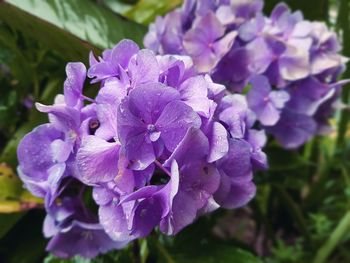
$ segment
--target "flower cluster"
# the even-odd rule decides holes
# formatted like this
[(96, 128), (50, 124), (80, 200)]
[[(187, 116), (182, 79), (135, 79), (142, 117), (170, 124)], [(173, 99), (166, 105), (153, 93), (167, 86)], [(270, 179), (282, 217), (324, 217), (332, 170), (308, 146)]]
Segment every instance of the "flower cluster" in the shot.
[(340, 47), (335, 34), (329, 30), (324, 23), (305, 21), (300, 11), (292, 12), (284, 2), (276, 6), (269, 17), (262, 15), (263, 0), (239, 0), (235, 1), (223, 0), (186, 0), (181, 8), (167, 14), (164, 18), (158, 17), (154, 24), (150, 25), (149, 31), (144, 40), (145, 46), (160, 54), (172, 54), (189, 55), (193, 59), (195, 66), (199, 72), (210, 74), (214, 81), (226, 85), (232, 92), (241, 93), (246, 85), (250, 83), (247, 97), (249, 108), (254, 112), (262, 127), (271, 134), (286, 148), (296, 148), (303, 144), (315, 135), (324, 132), (327, 127), (328, 119), (332, 112), (332, 106), (339, 96), (339, 91), (344, 82), (337, 82), (337, 78), (344, 70), (347, 59), (339, 55)]
[[(173, 235), (194, 221), (199, 216), (221, 207), (232, 209), (245, 205), (255, 194), (255, 186), (252, 181), (254, 170), (267, 168), (266, 157), (262, 150), (266, 140), (264, 131), (252, 129), (257, 116), (249, 109), (247, 99), (240, 94), (227, 95), (224, 86), (214, 83), (208, 75), (197, 74), (191, 59), (185, 56), (155, 55), (151, 50), (142, 50), (131, 40), (123, 40), (112, 49), (104, 51), (101, 57), (90, 56), (90, 67), (87, 71), (83, 63), (68, 63), (67, 68), (67, 79), (64, 84), (64, 95), (58, 95), (53, 106), (36, 104), (39, 111), (49, 114), (49, 123), (39, 126), (23, 138), (18, 148), (19, 167), (18, 172), (25, 185), (34, 195), (44, 198), (47, 215), (44, 225), (45, 236), (52, 237), (47, 248), (59, 257), (68, 257), (79, 254), (85, 257), (93, 257), (110, 249), (123, 247), (133, 239), (147, 236), (156, 227), (164, 234)], [(97, 98), (89, 98), (82, 94), (86, 76), (99, 85)], [(98, 215), (93, 213), (94, 209), (86, 198), (92, 188), (92, 197), (98, 208)]]

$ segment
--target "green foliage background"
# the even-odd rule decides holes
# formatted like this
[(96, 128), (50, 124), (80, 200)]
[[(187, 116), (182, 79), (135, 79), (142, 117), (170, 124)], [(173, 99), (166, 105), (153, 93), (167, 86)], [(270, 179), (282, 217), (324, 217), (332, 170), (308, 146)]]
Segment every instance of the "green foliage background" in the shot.
[[(65, 78), (65, 64), (70, 61), (87, 61), (90, 49), (99, 54), (102, 49), (109, 48), (123, 38), (129, 38), (141, 44), (148, 25), (157, 15), (161, 15), (181, 4), (181, 0), (9, 0), (0, 2), (0, 263), (76, 263), (127, 262), (144, 263), (148, 262), (191, 263), (227, 262), (242, 263), (350, 263), (350, 170), (349, 87), (344, 88), (342, 99), (345, 106), (338, 110), (336, 117), (332, 120), (335, 132), (326, 137), (318, 137), (297, 151), (284, 151), (271, 141), (267, 149), (271, 168), (268, 172), (255, 175), (259, 195), (246, 207), (236, 211), (220, 210), (210, 216), (204, 217), (174, 238), (165, 237), (157, 233), (148, 238), (135, 242), (122, 251), (116, 251), (89, 261), (78, 257), (68, 260), (60, 260), (45, 252), (46, 241), (41, 232), (43, 218), (42, 201), (33, 197), (25, 191), (15, 173), (17, 163), (16, 148), (19, 140), (35, 126), (46, 121), (45, 115), (23, 105), (37, 101), (50, 104), (56, 94), (62, 92), (62, 85)], [(338, 33), (343, 42), (345, 56), (350, 56), (350, 0), (287, 0), (288, 4), (295, 10), (301, 9), (307, 19), (324, 21)], [(266, 13), (270, 12), (278, 0), (266, 0)], [(343, 77), (350, 77), (349, 69)], [(87, 90), (91, 95), (94, 90)]]

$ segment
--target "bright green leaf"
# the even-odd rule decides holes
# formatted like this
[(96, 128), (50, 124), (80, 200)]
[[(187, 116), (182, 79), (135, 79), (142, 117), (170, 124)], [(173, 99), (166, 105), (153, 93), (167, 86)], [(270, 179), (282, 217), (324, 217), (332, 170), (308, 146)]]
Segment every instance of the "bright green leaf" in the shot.
[(181, 4), (182, 0), (174, 0), (170, 1), (164, 0), (141, 0), (126, 12), (122, 14), (138, 23), (148, 24), (151, 22), (153, 22), (157, 15), (163, 15)]
[(14, 174), (11, 168), (4, 164), (0, 164), (0, 200), (13, 199), (15, 199), (19, 197), (22, 191), (22, 184), (18, 177)]
[[(25, 12), (35, 17), (39, 26), (49, 23), (57, 28), (68, 32), (82, 40), (95, 46), (101, 48), (110, 48), (124, 38), (129, 38), (139, 43), (142, 43), (142, 39), (145, 32), (145, 27), (124, 19), (107, 9), (101, 7), (91, 1), (77, 0), (49, 0), (45, 1), (37, 0), (8, 0), (1, 9), (8, 9), (15, 12), (21, 17)], [(12, 14), (5, 15), (8, 12), (1, 12), (0, 15), (5, 17), (12, 22), (18, 18)], [(55, 37), (45, 29), (41, 38), (46, 38)], [(55, 40), (64, 44), (65, 38), (63, 37), (60, 39), (55, 38)]]

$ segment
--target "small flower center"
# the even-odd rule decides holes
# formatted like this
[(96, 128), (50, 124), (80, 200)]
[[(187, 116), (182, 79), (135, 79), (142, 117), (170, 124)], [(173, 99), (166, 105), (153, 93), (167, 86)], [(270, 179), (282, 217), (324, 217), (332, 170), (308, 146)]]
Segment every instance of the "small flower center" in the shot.
[(154, 124), (148, 124), (147, 127), (148, 132), (150, 132), (151, 133), (156, 131), (156, 128)]

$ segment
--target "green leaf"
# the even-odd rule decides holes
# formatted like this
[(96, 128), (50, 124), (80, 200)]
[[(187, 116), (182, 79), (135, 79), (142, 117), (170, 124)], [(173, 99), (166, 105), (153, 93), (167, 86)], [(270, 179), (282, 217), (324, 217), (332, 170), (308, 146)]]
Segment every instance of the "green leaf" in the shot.
[(0, 213), (11, 213), (24, 211), (38, 206), (43, 204), (43, 200), (35, 197), (31, 195), (28, 191), (23, 188), (23, 184), (21, 180), (17, 176), (10, 167), (4, 164), (0, 164)]
[(50, 254), (44, 259), (43, 263), (118, 263), (133, 262), (133, 260), (129, 250), (128, 247), (121, 250), (114, 250), (106, 254), (102, 255), (100, 255), (92, 259), (86, 259), (82, 257), (78, 256), (76, 256), (70, 259), (61, 259), (51, 254)]
[(262, 263), (262, 261), (251, 253), (237, 246), (237, 243), (231, 240), (228, 241), (222, 240), (214, 236), (211, 232), (212, 226), (212, 222), (208, 222), (206, 218), (202, 218), (197, 222), (175, 236), (175, 238), (170, 240), (164, 244), (157, 242), (156, 246), (162, 256), (163, 260), (158, 262), (177, 263), (225, 263), (229, 262), (240, 263)]
[[(36, 30), (41, 32), (41, 40), (45, 39), (54, 41), (61, 45), (61, 47), (70, 48), (65, 42), (66, 38), (63, 34), (72, 40), (72, 36), (68, 37), (66, 31), (79, 39), (85, 42), (80, 42), (80, 46), (84, 49), (84, 43), (87, 43), (100, 48), (110, 48), (124, 38), (130, 38), (140, 44), (145, 32), (145, 27), (124, 19), (107, 9), (103, 8), (91, 1), (77, 0), (49, 0), (45, 1), (37, 0), (7, 0), (1, 8), (0, 17), (11, 23), (16, 23), (16, 20), (22, 20), (23, 29), (34, 30), (34, 27), (40, 27)], [(32, 15), (30, 21), (26, 21), (28, 14)], [(31, 21), (36, 22), (35, 25), (29, 25)], [(80, 54), (83, 51), (74, 50)], [(59, 32), (59, 36), (55, 35)], [(91, 49), (90, 45), (87, 49)]]
[[(16, 167), (17, 162), (17, 158), (16, 151), (19, 141), (29, 132), (36, 126), (46, 121), (47, 117), (43, 114), (39, 112), (34, 108), (30, 113), (28, 122), (24, 123), (16, 132), (8, 143), (0, 156), (1, 161), (11, 165), (12, 167)], [(58, 79), (53, 79), (45, 86), (45, 91), (41, 97), (40, 102), (44, 103), (51, 103), (55, 95), (62, 91), (62, 81)]]
[(104, 0), (103, 3), (106, 7), (110, 9), (114, 12), (118, 14), (122, 15), (126, 13), (133, 8), (133, 7), (135, 3), (129, 3), (128, 1), (116, 0)]
[(78, 256), (75, 257), (70, 259), (62, 259), (58, 258), (51, 254), (49, 254), (45, 259), (43, 263), (89, 263), (93, 262), (89, 259), (85, 259)]
[(273, 146), (271, 145), (265, 149), (266, 152), (268, 157), (269, 165), (270, 166), (269, 171), (284, 171), (296, 170), (311, 164), (311, 163), (303, 158), (297, 151), (286, 150), (282, 148), (279, 146)]
[(262, 263), (262, 261), (254, 256), (250, 253), (244, 250), (227, 245), (218, 245), (214, 243), (204, 243), (199, 247), (192, 250), (191, 248), (193, 247), (191, 243), (187, 243), (188, 250), (173, 252), (174, 262), (183, 263), (225, 263), (229, 262), (240, 263)]
[(163, 15), (181, 4), (182, 0), (174, 0), (170, 1), (166, 0), (141, 0), (126, 12), (122, 14), (124, 15), (130, 19), (139, 23), (148, 24), (151, 22), (153, 22), (158, 15)]
[(19, 197), (22, 191), (22, 183), (17, 176), (13, 173), (12, 169), (4, 164), (0, 164), (0, 200), (13, 199), (15, 199)]
[(43, 211), (37, 210), (32, 210), (24, 215), (16, 225), (0, 240), (0, 248), (1, 246), (0, 254), (1, 262), (12, 263), (35, 263), (42, 262), (43, 257), (46, 253), (45, 252), (46, 241), (43, 236), (42, 231), (42, 227), (44, 216)]
[(98, 49), (88, 43), (85, 43), (75, 36), (63, 30), (56, 26), (34, 16), (15, 6), (5, 3), (0, 3), (0, 21), (10, 26), (13, 30), (22, 32), (26, 37), (34, 39), (40, 43), (59, 53), (69, 61), (74, 61), (81, 60), (87, 63), (87, 57), (90, 50), (98, 51)]
[(166, 0), (141, 0), (137, 1), (129, 0), (103, 0), (102, 3), (107, 7), (117, 13), (139, 23), (147, 25), (155, 20), (156, 16), (162, 16), (177, 7), (181, 5), (182, 0), (174, 0), (170, 1)]
[(311, 20), (323, 20), (327, 19), (328, 15), (328, 0), (307, 0), (309, 1), (301, 0), (287, 0), (283, 1), (277, 0), (268, 0), (270, 1), (265, 1), (265, 10), (268, 15), (271, 11), (278, 3), (283, 2), (287, 3), (291, 8), (294, 11), (301, 10), (303, 13), (306, 19)]
[(1, 224), (0, 233), (0, 239), (7, 234), (10, 229), (14, 226), (23, 215), (23, 213), (13, 213), (11, 214), (0, 214), (0, 226)]

